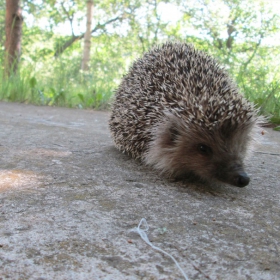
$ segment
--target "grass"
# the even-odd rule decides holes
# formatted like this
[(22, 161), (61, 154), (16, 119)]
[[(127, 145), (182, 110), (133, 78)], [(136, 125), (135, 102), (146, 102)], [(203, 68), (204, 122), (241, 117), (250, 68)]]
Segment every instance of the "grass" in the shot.
[(239, 77), (238, 83), (246, 98), (253, 102), (259, 110), (260, 114), (267, 116), (271, 123), (276, 124), (280, 124), (280, 83), (277, 77), (275, 77), (268, 82), (269, 78), (269, 71), (260, 71), (261, 68), (254, 72), (253, 70), (243, 73)]
[[(79, 63), (68, 60), (61, 59), (50, 64), (42, 64), (22, 63), (18, 73), (8, 78), (2, 78), (2, 82), (0, 85), (0, 100), (29, 103), (41, 105), (83, 108), (108, 109), (111, 98), (119, 82), (117, 78), (120, 78), (119, 69), (119, 65), (115, 67), (119, 71), (114, 73), (114, 65), (110, 65), (109, 71), (104, 65), (100, 68), (94, 66), (90, 72), (81, 72), (79, 69)], [(239, 86), (249, 100), (253, 102), (260, 108), (260, 112), (269, 117), (270, 121), (275, 124), (280, 124), (280, 83), (275, 78), (272, 82), (267, 83), (266, 79), (260, 75), (256, 77), (251, 73), (247, 73), (242, 76), (247, 77), (238, 81)], [(3, 70), (0, 69), (0, 77), (3, 77)]]
[[(65, 107), (88, 108), (105, 109), (109, 107), (109, 102), (113, 93), (116, 84), (105, 77), (95, 76), (92, 72), (84, 73), (78, 70), (74, 72), (65, 65), (57, 65), (57, 62), (53, 69), (49, 66), (47, 68), (41, 67), (38, 72), (36, 65), (29, 65), (21, 66), (17, 74), (13, 75), (8, 78), (2, 78), (2, 82), (0, 85), (0, 100), (15, 102), (28, 103), (39, 105), (60, 106)], [(4, 77), (3, 68), (0, 72), (0, 77)]]

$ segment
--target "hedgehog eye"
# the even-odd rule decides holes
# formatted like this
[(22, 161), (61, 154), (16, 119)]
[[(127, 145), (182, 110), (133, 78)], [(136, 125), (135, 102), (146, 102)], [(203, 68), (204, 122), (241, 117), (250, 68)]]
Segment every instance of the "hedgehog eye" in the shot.
[(209, 155), (212, 153), (212, 149), (208, 146), (203, 144), (198, 144), (198, 150), (200, 154), (208, 156)]

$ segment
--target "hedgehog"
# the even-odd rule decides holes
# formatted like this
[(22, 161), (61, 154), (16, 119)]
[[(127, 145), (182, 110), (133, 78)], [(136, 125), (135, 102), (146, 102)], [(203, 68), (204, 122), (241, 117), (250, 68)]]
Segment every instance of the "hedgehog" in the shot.
[(216, 60), (205, 53), (196, 49), (190, 44), (178, 42), (168, 42), (160, 46), (156, 46), (133, 63), (128, 72), (123, 78), (115, 93), (109, 125), (112, 136), (116, 146), (119, 150), (126, 153), (159, 171), (163, 174), (177, 178), (193, 176), (207, 182), (225, 183), (239, 187), (244, 187), (249, 184), (250, 178), (244, 170), (244, 159), (256, 135), (260, 122), (257, 109), (239, 93), (238, 87), (229, 76), (226, 70), (218, 64)]

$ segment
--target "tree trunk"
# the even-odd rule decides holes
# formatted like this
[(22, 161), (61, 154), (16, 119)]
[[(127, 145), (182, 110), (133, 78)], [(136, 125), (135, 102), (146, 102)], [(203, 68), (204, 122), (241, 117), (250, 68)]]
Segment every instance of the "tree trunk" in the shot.
[(6, 33), (5, 50), (5, 74), (9, 76), (13, 73), (16, 73), (18, 66), (20, 55), (21, 46), (22, 28), (23, 17), (22, 16), (22, 11), (20, 5), (20, 0), (6, 0), (6, 5), (5, 28)]
[(82, 62), (81, 69), (85, 71), (88, 71), (89, 69), (90, 56), (91, 42), (91, 28), (92, 24), (93, 8), (93, 0), (88, 0), (87, 3), (87, 15), (86, 32), (84, 38), (84, 46)]

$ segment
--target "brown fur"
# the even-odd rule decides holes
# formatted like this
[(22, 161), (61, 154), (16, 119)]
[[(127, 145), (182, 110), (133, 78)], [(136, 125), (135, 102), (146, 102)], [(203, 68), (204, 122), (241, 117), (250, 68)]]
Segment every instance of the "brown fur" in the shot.
[[(232, 166), (243, 168), (243, 162), (246, 152), (247, 146), (251, 140), (250, 132), (251, 128), (250, 126), (241, 130), (234, 135), (221, 135), (219, 129), (211, 133), (203, 128), (190, 125), (186, 127), (183, 120), (169, 116), (166, 121), (155, 127), (153, 135), (153, 140), (149, 143), (149, 147), (143, 158), (145, 163), (153, 166), (168, 176), (179, 177), (192, 173), (202, 178), (209, 180), (231, 181)], [(201, 154), (197, 148), (200, 143), (212, 148), (212, 155), (208, 156)]]

